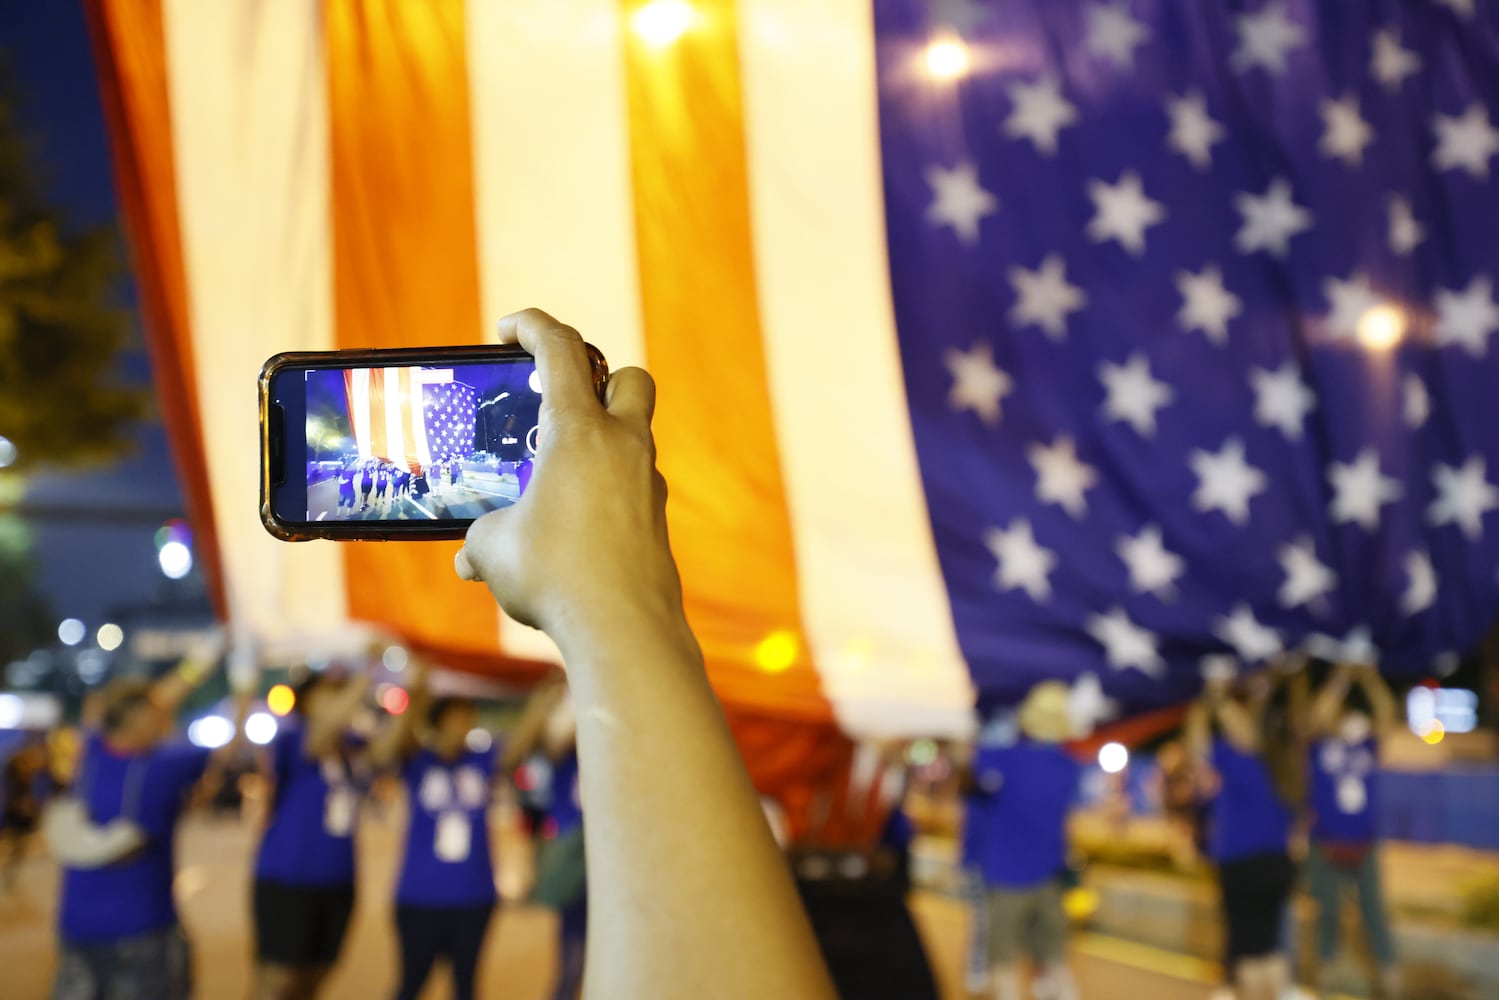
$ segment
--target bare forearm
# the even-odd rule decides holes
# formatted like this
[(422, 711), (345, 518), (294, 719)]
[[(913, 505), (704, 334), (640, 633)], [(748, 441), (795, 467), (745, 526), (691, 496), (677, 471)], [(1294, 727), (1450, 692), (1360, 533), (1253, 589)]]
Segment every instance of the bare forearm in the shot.
[(828, 998), (834, 995), (782, 856), (772, 840), (757, 799), (705, 675), (699, 652), (684, 622), (669, 620), (611, 629), (607, 639), (573, 641), (566, 649), (577, 714), (591, 909), (587, 991), (592, 997), (629, 998), (769, 997)]

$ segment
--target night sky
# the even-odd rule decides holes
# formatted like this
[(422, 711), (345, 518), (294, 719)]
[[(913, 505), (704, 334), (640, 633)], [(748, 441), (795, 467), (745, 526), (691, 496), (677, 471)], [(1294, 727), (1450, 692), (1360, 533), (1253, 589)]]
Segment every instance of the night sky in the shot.
[[(183, 514), (183, 505), (162, 427), (154, 422), (136, 430), (136, 454), (112, 467), (83, 474), (40, 474), (32, 481), (26, 497), (28, 509), (40, 508), (43, 515), (29, 519), (40, 558), (41, 584), (60, 617), (74, 615), (95, 626), (112, 606), (137, 603), (164, 583), (156, 562), (153, 534), (163, 520)], [(16, 114), (23, 130), (38, 149), (49, 195), (74, 226), (110, 225), (118, 219), (107, 141), (84, 12), (77, 0), (38, 3), (27, 0), (0, 0), (0, 51), (19, 87)], [(146, 382), (151, 368), (139, 340), (123, 361), (122, 374), (131, 381)], [(136, 291), (127, 281), (121, 297), (133, 307)]]

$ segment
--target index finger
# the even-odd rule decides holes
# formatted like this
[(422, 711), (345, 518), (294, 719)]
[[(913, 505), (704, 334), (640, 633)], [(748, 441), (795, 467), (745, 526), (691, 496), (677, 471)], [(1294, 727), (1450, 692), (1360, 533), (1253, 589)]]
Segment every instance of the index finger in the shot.
[(592, 368), (584, 342), (579, 332), (540, 310), (532, 308), (505, 316), (496, 324), (500, 343), (518, 343), (535, 357), (544, 401), (553, 412), (584, 412), (586, 408), (598, 409), (600, 405), (594, 387)]

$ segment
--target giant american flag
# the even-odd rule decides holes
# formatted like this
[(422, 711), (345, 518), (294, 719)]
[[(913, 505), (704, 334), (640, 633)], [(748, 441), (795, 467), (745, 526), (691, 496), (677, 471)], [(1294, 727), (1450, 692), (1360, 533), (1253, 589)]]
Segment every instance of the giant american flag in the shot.
[[(885, 189), (894, 302), (922, 473), (960, 642), (981, 691), (1006, 700), (1039, 678), (1090, 676), (1126, 707), (1180, 700), (1225, 653), (1253, 666), (1310, 641), (1314, 651), (1381, 656), (1392, 670), (1442, 669), (1491, 622), (1499, 585), (1499, 407), (1499, 304), (1499, 171), (1497, 7), (1459, 1), (1178, 3), (1155, 1), (963, 3), (877, 3)], [(947, 86), (910, 78), (911, 51), (922, 51)]]
[[(575, 325), (618, 366), (644, 362), (659, 380), (656, 436), (688, 611), (718, 691), (735, 719), (833, 721), (853, 733), (962, 733), (976, 697), (1011, 702), (1040, 677), (1072, 683), (1081, 713), (1132, 715), (1191, 695), (1205, 656), (1257, 664), (1319, 636), (1376, 647), (1389, 670), (1430, 671), (1473, 645), (1499, 612), (1499, 306), (1499, 134), (1499, 5), (1473, 0), (816, 0), (428, 0), (93, 1), (123, 183), (177, 443), (205, 561), (222, 565), (231, 616), (273, 643), (369, 622), (446, 662), (521, 675), (556, 652), (451, 574), (451, 545), (281, 546), (258, 531), (248, 409), (255, 368), (276, 350), (476, 342), (501, 314), (534, 303)], [(790, 750), (749, 756), (758, 777), (806, 763)]]

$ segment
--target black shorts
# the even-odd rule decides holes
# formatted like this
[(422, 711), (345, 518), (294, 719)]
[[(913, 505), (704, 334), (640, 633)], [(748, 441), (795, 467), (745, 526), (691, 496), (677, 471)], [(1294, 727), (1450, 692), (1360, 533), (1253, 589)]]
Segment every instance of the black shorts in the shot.
[(1219, 870), (1227, 929), (1226, 960), (1230, 966), (1239, 959), (1269, 956), (1279, 951), (1282, 924), (1295, 877), (1294, 865), (1285, 853), (1268, 853), (1221, 863)]
[(329, 887), (305, 887), (264, 880), (255, 880), (253, 895), (257, 961), (266, 964), (296, 966), (333, 964), (337, 960), (353, 910), (355, 895), (353, 886)]

